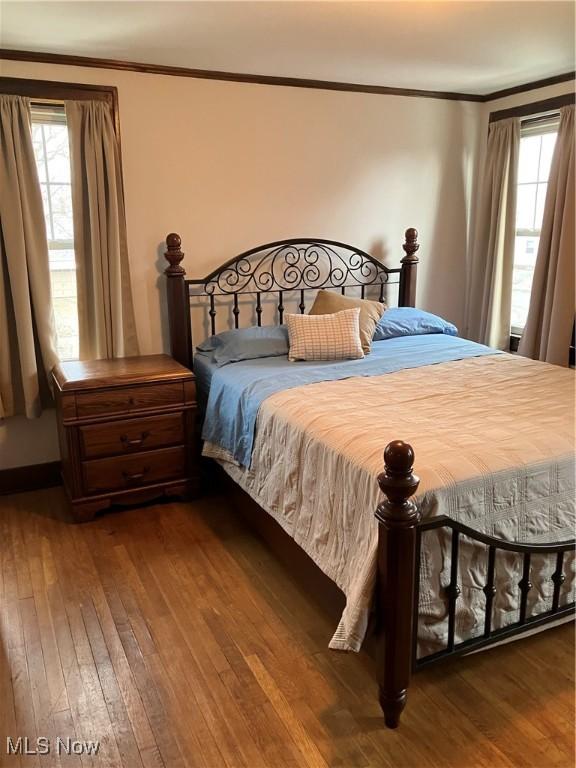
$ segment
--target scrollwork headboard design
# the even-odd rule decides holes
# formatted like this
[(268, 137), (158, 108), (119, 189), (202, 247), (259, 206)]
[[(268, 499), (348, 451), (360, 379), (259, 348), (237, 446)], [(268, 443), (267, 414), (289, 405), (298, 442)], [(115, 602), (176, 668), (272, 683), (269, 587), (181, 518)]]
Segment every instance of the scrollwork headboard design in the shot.
[(307, 292), (320, 289), (337, 290), (345, 295), (347, 289), (357, 289), (363, 299), (367, 288), (378, 290), (378, 299), (383, 302), (385, 285), (398, 282), (398, 306), (415, 306), (418, 241), (416, 228), (406, 229), (403, 247), (405, 254), (398, 268), (389, 268), (363, 250), (338, 241), (310, 238), (300, 238), (277, 241), (253, 248), (231, 259), (216, 269), (205, 278), (189, 280), (181, 263), (184, 257), (179, 234), (172, 233), (167, 236), (165, 257), (170, 265), (166, 268), (170, 347), (171, 356), (188, 368), (192, 368), (193, 354), (190, 309), (190, 297), (207, 297), (210, 330), (213, 335), (216, 331), (216, 297), (231, 297), (234, 328), (239, 328), (240, 305), (239, 297), (252, 296), (257, 325), (262, 325), (263, 297), (276, 296), (276, 322), (282, 323), (285, 310), (284, 298), (286, 293), (299, 295), (298, 310), (303, 314), (306, 308), (305, 299)]

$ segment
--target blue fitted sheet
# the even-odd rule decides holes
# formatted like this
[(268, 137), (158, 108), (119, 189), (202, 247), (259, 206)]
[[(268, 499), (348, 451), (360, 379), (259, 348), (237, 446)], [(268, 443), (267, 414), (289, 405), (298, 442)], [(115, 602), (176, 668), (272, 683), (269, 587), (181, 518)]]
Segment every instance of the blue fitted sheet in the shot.
[(328, 362), (291, 362), (285, 357), (272, 357), (239, 362), (218, 368), (203, 356), (197, 354), (194, 369), (203, 387), (210, 386), (202, 435), (203, 439), (226, 449), (243, 466), (250, 467), (256, 419), (260, 405), (269, 396), (280, 391), (322, 381), (333, 381), (358, 376), (375, 376), (406, 369), (486, 355), (500, 354), (498, 350), (460, 338), (441, 334), (431, 334), (396, 338), (373, 342), (371, 354), (360, 360)]
[(217, 364), (213, 362), (211, 353), (196, 352), (193, 361), (193, 370), (196, 377), (196, 382), (199, 396), (205, 403), (207, 400), (213, 373), (218, 370)]

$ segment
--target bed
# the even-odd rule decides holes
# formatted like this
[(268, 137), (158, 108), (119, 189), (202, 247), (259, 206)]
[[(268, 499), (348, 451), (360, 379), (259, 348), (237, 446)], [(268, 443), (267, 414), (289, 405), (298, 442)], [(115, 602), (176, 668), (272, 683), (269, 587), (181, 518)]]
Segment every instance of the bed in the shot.
[[(335, 649), (358, 651), (370, 627), (376, 637), (379, 661), (379, 696), (387, 727), (396, 727), (405, 704), (411, 674), (426, 665), (481, 649), (570, 619), (574, 613), (574, 385), (574, 372), (500, 352), (450, 335), (428, 334), (375, 341), (367, 358), (336, 363), (294, 364), (280, 357), (241, 361), (218, 368), (206, 354), (192, 354), (192, 330), (205, 337), (216, 333), (218, 312), (234, 327), (282, 322), (290, 307), (302, 314), (318, 288), (410, 307), (415, 306), (418, 243), (416, 230), (408, 229), (400, 267), (390, 268), (360, 249), (333, 240), (293, 239), (262, 245), (232, 259), (201, 280), (186, 279), (179, 235), (167, 236), (167, 289), (172, 356), (195, 371), (203, 417), (204, 454), (214, 460), (296, 543), (346, 596), (346, 605), (329, 646)], [(420, 478), (413, 474), (415, 445)]]

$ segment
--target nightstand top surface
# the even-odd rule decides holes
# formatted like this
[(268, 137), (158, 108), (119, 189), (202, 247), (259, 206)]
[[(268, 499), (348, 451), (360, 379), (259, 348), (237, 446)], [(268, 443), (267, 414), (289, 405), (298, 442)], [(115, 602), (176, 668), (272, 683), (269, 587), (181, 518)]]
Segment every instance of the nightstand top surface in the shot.
[(61, 362), (54, 367), (52, 374), (60, 390), (79, 390), (159, 382), (166, 380), (189, 379), (193, 377), (193, 373), (166, 354), (86, 361), (73, 361)]

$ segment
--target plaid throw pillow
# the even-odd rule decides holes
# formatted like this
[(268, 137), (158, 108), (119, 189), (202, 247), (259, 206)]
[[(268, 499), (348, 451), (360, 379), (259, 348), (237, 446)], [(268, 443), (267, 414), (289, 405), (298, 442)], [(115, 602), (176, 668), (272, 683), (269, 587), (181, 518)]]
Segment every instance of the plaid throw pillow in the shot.
[(359, 324), (360, 308), (353, 308), (325, 315), (286, 315), (286, 321), (289, 337), (289, 360), (293, 361), (302, 360), (310, 361), (319, 360), (333, 360), (356, 359), (364, 357), (360, 335)]

